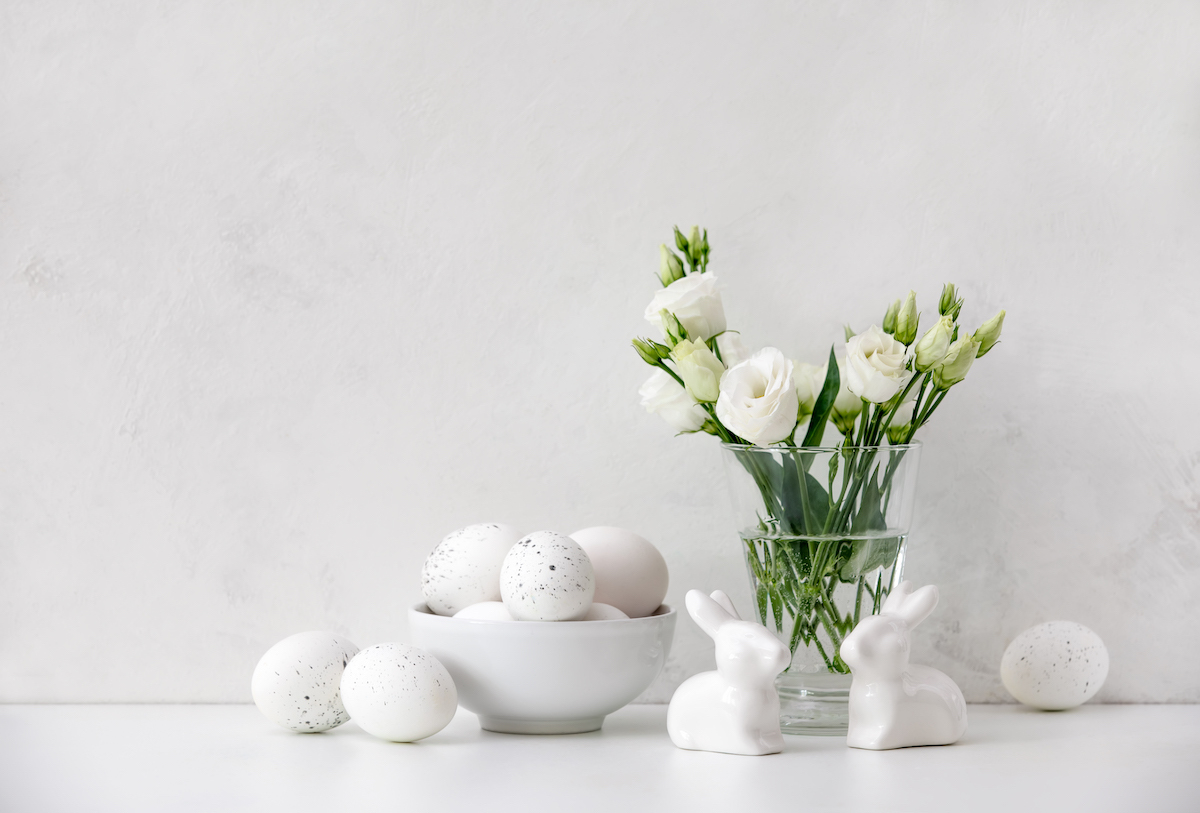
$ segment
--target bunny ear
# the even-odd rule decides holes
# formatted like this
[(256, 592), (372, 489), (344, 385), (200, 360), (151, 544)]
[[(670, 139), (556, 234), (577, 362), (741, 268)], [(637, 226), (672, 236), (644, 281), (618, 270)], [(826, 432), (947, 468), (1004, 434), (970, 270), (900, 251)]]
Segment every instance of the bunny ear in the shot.
[(934, 585), (927, 585), (906, 596), (898, 611), (889, 613), (903, 620), (909, 628), (913, 628), (925, 619), (935, 608), (939, 600), (938, 588)]
[(725, 592), (721, 590), (717, 590), (710, 593), (711, 598), (717, 603), (735, 620), (741, 620), (739, 615), (735, 608), (731, 600)]
[(900, 616), (902, 608), (912, 592), (913, 586), (911, 581), (906, 580), (901, 582), (890, 591), (881, 608), (880, 614), (887, 615)]
[(730, 615), (722, 606), (699, 590), (691, 590), (686, 594), (685, 603), (690, 615), (703, 630), (709, 635), (715, 637), (720, 627), (732, 619)]

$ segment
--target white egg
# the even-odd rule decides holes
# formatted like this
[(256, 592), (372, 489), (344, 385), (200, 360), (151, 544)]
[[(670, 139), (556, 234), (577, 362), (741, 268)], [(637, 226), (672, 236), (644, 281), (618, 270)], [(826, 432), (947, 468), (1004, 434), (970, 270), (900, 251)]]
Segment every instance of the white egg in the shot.
[(501, 591), (503, 602), (515, 619), (525, 621), (566, 621), (582, 619), (591, 606), (595, 587), (593, 568), (583, 548), (569, 537), (552, 531), (537, 531), (523, 538), (514, 545), (505, 558), (501, 571)]
[(471, 525), (448, 534), (428, 556), (422, 570), (422, 589), (427, 605), (432, 612), (442, 615), (453, 615), (460, 609), (480, 602), (500, 600), (499, 572), (506, 555), (522, 534), (508, 525), (492, 523)]
[(586, 552), (594, 568), (596, 583), (595, 601), (615, 606), (632, 618), (645, 617), (653, 614), (663, 602), (669, 586), (668, 568), (664, 558), (653, 544), (633, 532), (617, 527), (600, 526), (583, 529), (570, 535)]
[(1004, 685), (1019, 702), (1042, 710), (1062, 710), (1077, 707), (1095, 695), (1104, 683), (1109, 669), (1109, 657), (1106, 647), (1098, 635), (1087, 627), (1074, 622), (1052, 621), (1035, 626), (1019, 634), (1006, 649), (1001, 662), (1001, 677)]
[(262, 657), (253, 672), (251, 690), (255, 704), (268, 719), (285, 728), (302, 732), (320, 732), (337, 726), (350, 719), (338, 692), (344, 667), (360, 650), (352, 642), (328, 632), (312, 631), (290, 636), (275, 644)]
[(594, 602), (581, 620), (586, 621), (593, 621), (614, 620), (629, 619), (628, 615), (617, 608), (607, 604)]
[(471, 620), (506, 621), (510, 622), (515, 620), (501, 601), (487, 601), (471, 605), (455, 613), (454, 617)]
[(363, 649), (347, 666), (341, 680), (341, 696), (347, 710), (356, 723), (367, 732), (379, 738), (396, 742), (411, 742), (431, 736), (444, 728), (454, 716), (457, 705), (457, 691), (450, 674), (436, 658), (422, 650), (402, 643), (383, 643)]

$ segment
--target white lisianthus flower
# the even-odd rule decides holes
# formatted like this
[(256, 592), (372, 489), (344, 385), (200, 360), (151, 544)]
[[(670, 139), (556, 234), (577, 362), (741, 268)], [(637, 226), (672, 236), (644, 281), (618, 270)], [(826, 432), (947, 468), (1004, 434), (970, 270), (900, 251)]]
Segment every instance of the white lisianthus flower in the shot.
[(644, 313), (646, 321), (658, 328), (667, 336), (660, 313), (664, 309), (676, 316), (693, 340), (706, 340), (726, 330), (726, 320), (715, 276), (711, 273), (694, 273), (673, 282), (656, 293)]
[(740, 334), (731, 332), (725, 332), (716, 337), (717, 349), (726, 368), (734, 367), (751, 356), (751, 352), (741, 338)]
[(717, 416), (726, 427), (754, 445), (765, 446), (784, 440), (790, 436), (796, 424), (799, 403), (793, 373), (793, 364), (778, 349), (769, 347), (761, 350), (750, 358), (728, 370), (720, 382), (720, 393), (716, 406)]
[(660, 415), (667, 423), (680, 432), (696, 431), (701, 429), (708, 416), (705, 411), (679, 383), (663, 370), (655, 370), (638, 391), (642, 398), (641, 404), (648, 412)]
[(878, 404), (893, 398), (908, 382), (913, 373), (905, 368), (907, 360), (907, 347), (896, 339), (883, 332), (878, 326), (873, 325), (865, 331), (851, 338), (847, 343), (847, 353), (845, 371), (846, 385), (850, 392), (868, 401)]
[(688, 392), (698, 401), (711, 403), (717, 400), (719, 393), (719, 383), (726, 369), (703, 341), (680, 340), (672, 351), (678, 374), (683, 381)]
[(849, 417), (857, 416), (861, 411), (863, 406), (861, 398), (850, 391), (847, 384), (848, 378), (847, 361), (845, 357), (841, 357), (837, 359), (839, 371), (839, 390), (832, 409), (836, 413)]
[(890, 424), (891, 427), (905, 427), (913, 421), (916, 396), (917, 394), (915, 387), (909, 394), (904, 402), (899, 405), (893, 415)]
[(813, 412), (816, 400), (819, 396), (824, 384), (824, 380), (827, 373), (826, 367), (804, 362), (793, 362), (794, 375), (799, 403), (799, 414), (802, 419)]

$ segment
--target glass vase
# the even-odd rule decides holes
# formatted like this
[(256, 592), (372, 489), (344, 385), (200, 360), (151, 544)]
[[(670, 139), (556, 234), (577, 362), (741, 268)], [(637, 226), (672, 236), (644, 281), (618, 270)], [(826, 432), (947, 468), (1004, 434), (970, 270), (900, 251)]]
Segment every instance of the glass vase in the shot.
[(723, 454), (742, 549), (750, 577), (757, 619), (781, 638), (793, 655), (789, 666), (777, 679), (784, 733), (843, 736), (847, 731), (850, 672), (840, 656), (840, 643), (861, 618), (878, 613), (889, 591), (900, 581), (914, 501), (920, 443), (867, 447), (763, 447), (723, 444)]

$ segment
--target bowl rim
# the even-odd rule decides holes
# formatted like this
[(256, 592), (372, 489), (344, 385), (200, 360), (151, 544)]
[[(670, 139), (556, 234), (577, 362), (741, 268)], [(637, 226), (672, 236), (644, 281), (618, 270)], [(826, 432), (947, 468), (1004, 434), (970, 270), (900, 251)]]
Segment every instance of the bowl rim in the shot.
[(548, 628), (561, 629), (566, 625), (587, 624), (591, 629), (595, 625), (620, 625), (633, 623), (658, 623), (662, 620), (677, 615), (677, 610), (671, 605), (664, 603), (651, 615), (633, 618), (565, 622), (559, 621), (511, 621), (488, 619), (460, 618), (436, 614), (429, 609), (427, 603), (423, 601), (409, 607), (409, 615), (418, 615), (438, 620), (432, 623), (452, 622), (461, 624), (502, 625), (509, 627), (514, 624), (519, 624), (521, 629)]

